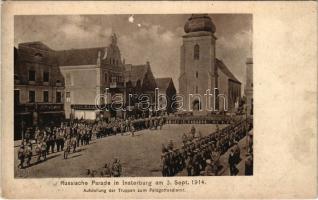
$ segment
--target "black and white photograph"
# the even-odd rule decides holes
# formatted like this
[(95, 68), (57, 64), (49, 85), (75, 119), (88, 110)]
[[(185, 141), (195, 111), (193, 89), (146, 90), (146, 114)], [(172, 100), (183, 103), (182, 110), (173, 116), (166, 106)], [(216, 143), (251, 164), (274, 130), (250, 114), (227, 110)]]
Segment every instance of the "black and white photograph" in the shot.
[(157, 177), (188, 176), (253, 176), (254, 153), (253, 148), (253, 14), (240, 14), (187, 13), (183, 14), (115, 14), (93, 15), (14, 15), (14, 167), (14, 177), (19, 179), (30, 178), (114, 177)]

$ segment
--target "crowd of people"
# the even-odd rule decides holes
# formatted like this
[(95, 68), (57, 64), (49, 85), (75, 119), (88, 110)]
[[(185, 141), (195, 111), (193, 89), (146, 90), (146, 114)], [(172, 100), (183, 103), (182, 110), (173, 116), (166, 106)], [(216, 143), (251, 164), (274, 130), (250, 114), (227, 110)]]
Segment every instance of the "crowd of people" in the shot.
[(89, 144), (93, 137), (97, 139), (112, 135), (129, 133), (134, 136), (135, 131), (146, 129), (154, 130), (157, 129), (162, 129), (165, 119), (163, 116), (138, 119), (129, 118), (125, 120), (118, 118), (109, 121), (103, 120), (91, 122), (92, 121), (77, 120), (67, 123), (61, 123), (61, 125), (57, 127), (52, 126), (48, 126), (41, 129), (37, 127), (27, 129), (18, 151), (18, 158), (20, 162), (18, 166), (20, 168), (29, 167), (33, 156), (36, 156), (36, 163), (46, 160), (48, 154), (57, 152), (64, 151), (64, 159), (67, 159), (70, 153), (75, 153), (77, 147)]
[[(208, 176), (215, 175), (220, 175), (220, 171), (223, 167), (219, 161), (220, 156), (229, 150), (229, 156), (228, 160), (230, 175), (235, 175), (239, 172), (236, 166), (241, 160), (240, 155), (240, 149), (238, 143), (252, 127), (252, 122), (247, 119), (232, 119), (225, 128), (221, 129), (216, 125), (216, 131), (206, 136), (202, 136), (201, 132), (196, 130), (193, 125), (189, 133), (184, 133), (182, 137), (182, 146), (179, 148), (175, 148), (174, 142), (170, 141), (166, 146), (162, 144), (162, 153), (161, 160), (163, 176), (174, 176), (181, 171), (186, 170), (188, 176), (195, 176), (204, 175)], [(92, 122), (81, 120), (76, 120), (67, 123), (63, 123), (59, 126), (54, 127), (48, 126), (44, 128), (27, 129), (25, 136), (18, 150), (19, 168), (29, 167), (33, 156), (37, 159), (32, 164), (47, 160), (47, 155), (57, 152), (64, 151), (64, 159), (68, 159), (69, 154), (76, 152), (78, 147), (90, 144), (93, 137), (97, 139), (111, 135), (128, 133), (134, 136), (135, 131), (146, 129), (152, 130), (161, 129), (166, 122), (166, 118), (162, 116), (159, 117), (153, 117), (138, 119), (129, 118), (125, 120), (119, 118), (108, 121), (103, 120)], [(90, 176), (114, 177), (121, 176), (121, 165), (119, 159), (115, 159), (111, 166), (106, 163), (101, 170), (87, 170), (87, 175)], [(245, 175), (253, 175), (253, 157), (252, 140), (249, 140), (248, 148), (248, 152), (245, 163)]]
[[(209, 176), (213, 176), (220, 175), (220, 170), (224, 167), (219, 164), (219, 157), (230, 149), (229, 163), (230, 167), (230, 174), (235, 176), (238, 172), (236, 166), (240, 161), (240, 149), (238, 143), (252, 127), (252, 123), (246, 120), (237, 120), (231, 122), (231, 124), (220, 130), (217, 124), (216, 131), (206, 136), (202, 137), (201, 133), (192, 126), (191, 131), (183, 134), (182, 139), (183, 143), (181, 148), (175, 148), (172, 140), (166, 146), (162, 144), (162, 153), (161, 157), (162, 169), (162, 176), (173, 176), (186, 169), (188, 176), (198, 176), (202, 175)], [(253, 149), (249, 148), (249, 156), (251, 159)]]

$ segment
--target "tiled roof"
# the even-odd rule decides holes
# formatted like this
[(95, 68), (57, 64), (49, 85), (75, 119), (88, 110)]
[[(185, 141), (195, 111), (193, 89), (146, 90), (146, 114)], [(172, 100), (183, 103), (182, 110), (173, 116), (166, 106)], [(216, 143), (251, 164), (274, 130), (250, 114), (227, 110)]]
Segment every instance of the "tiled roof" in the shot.
[(137, 81), (140, 80), (141, 85), (144, 78), (144, 77), (147, 72), (149, 66), (147, 65), (136, 65), (126, 64), (125, 67), (125, 80), (126, 82), (131, 81), (133, 85), (136, 85)]
[(76, 49), (75, 49), (56, 51), (56, 53), (58, 60), (60, 66), (68, 66), (87, 65), (95, 65), (97, 64), (98, 52), (101, 52), (101, 57), (102, 57), (104, 52), (105, 52), (106, 47), (98, 47), (96, 48)]
[(19, 48), (22, 47), (26, 47), (33, 48), (38, 50), (49, 51), (53, 51), (53, 50), (43, 43), (39, 41), (34, 41), (36, 42), (31, 42), (19, 43)]
[(166, 91), (169, 86), (171, 81), (172, 81), (172, 78), (170, 77), (165, 77), (163, 78), (158, 78), (154, 79), (156, 80), (157, 87), (158, 87), (160, 91)]
[(216, 58), (215, 61), (215, 63), (218, 69), (220, 69), (227, 77), (228, 75), (228, 78), (236, 82), (241, 83), (233, 74), (223, 62), (223, 61), (220, 60)]

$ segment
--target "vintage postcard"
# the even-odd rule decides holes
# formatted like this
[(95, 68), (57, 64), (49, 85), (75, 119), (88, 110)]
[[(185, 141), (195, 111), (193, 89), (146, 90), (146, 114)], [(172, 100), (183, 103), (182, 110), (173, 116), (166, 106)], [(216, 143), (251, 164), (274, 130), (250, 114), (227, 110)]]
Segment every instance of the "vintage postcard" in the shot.
[(2, 102), (1, 109), (2, 139), (2, 193), (5, 198), (234, 198), (314, 198), (317, 194), (317, 125), (316, 120), (317, 98), (317, 11), (315, 2), (136, 2), (5, 2), (2, 8)]

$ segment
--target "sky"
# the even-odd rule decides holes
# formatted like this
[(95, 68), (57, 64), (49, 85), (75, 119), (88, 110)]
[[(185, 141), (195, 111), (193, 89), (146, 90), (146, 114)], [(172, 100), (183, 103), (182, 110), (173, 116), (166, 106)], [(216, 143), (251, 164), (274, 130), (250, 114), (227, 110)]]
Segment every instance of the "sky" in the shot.
[[(149, 61), (155, 77), (172, 77), (177, 90), (179, 86), (178, 81), (180, 65), (180, 47), (182, 44), (182, 36), (185, 34), (184, 25), (191, 14), (147, 15), (53, 15), (15, 16), (14, 29), (14, 43), (16, 47), (23, 42), (41, 41), (52, 49), (57, 50), (61, 50), (81, 48), (104, 47), (110, 43), (110, 37), (112, 33), (116, 33), (121, 54), (127, 63), (132, 64), (144, 64)], [(216, 56), (224, 62), (232, 72), (242, 83), (244, 88), (246, 70), (245, 59), (252, 56), (252, 15), (246, 14), (209, 14), (216, 27)]]

